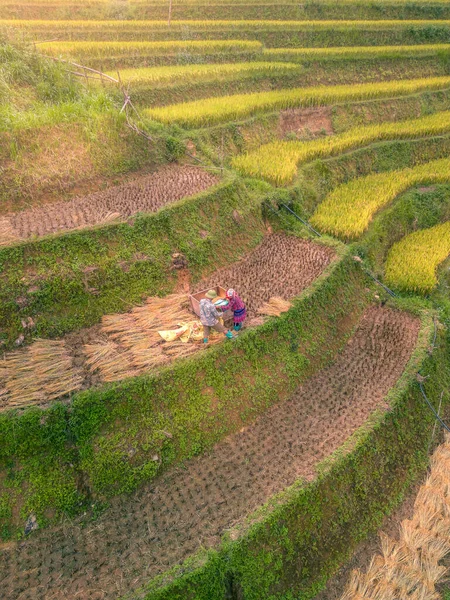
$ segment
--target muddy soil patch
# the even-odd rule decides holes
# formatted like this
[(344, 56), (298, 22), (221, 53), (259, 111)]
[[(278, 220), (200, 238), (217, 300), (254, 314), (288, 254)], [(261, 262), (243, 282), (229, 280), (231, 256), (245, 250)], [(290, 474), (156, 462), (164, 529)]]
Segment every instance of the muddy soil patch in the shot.
[(18, 240), (42, 236), (58, 232), (93, 226), (114, 220), (122, 220), (138, 212), (154, 212), (168, 204), (203, 191), (220, 182), (218, 177), (198, 167), (185, 165), (168, 165), (151, 174), (133, 181), (85, 196), (53, 203), (7, 215), (2, 220), (4, 228), (9, 224), (11, 234)]
[(331, 115), (332, 111), (330, 107), (303, 109), (290, 109), (281, 111), (278, 124), (278, 136), (282, 138), (289, 134), (294, 134), (298, 137), (314, 137), (320, 134), (325, 134), (329, 135), (333, 134), (333, 129)]
[(368, 417), (376, 408), (388, 408), (384, 397), (402, 373), (415, 345), (420, 325), (419, 320), (408, 314), (385, 308), (372, 307), (365, 312), (355, 333), (334, 363), (298, 388), (289, 400), (271, 408), (251, 425), (218, 444), (210, 453), (189, 461), (181, 468), (176, 468), (131, 496), (115, 498), (107, 512), (95, 522), (84, 526), (79, 522), (47, 530), (37, 531), (29, 540), (0, 549), (0, 578), (3, 583), (3, 592), (9, 600), (41, 600), (46, 597), (56, 600), (79, 597), (85, 599), (114, 598), (138, 588), (152, 577), (186, 558), (201, 547), (211, 547), (218, 543), (223, 532), (300, 477), (312, 479), (318, 462), (338, 448)]

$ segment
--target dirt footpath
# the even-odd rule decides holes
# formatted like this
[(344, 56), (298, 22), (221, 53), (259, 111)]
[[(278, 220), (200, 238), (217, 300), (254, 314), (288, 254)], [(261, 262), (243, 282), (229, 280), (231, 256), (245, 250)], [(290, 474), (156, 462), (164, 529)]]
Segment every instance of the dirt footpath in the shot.
[(123, 219), (139, 212), (154, 212), (166, 205), (205, 190), (219, 182), (218, 177), (198, 167), (185, 165), (167, 165), (152, 174), (118, 186), (64, 202), (56, 202), (4, 216), (1, 220), (1, 229), (8, 229), (10, 238), (24, 239), (36, 236), (42, 236), (57, 232), (89, 227), (117, 219)]
[(313, 479), (317, 462), (336, 450), (367, 418), (376, 407), (387, 408), (384, 398), (403, 371), (417, 340), (419, 321), (408, 314), (385, 308), (372, 307), (366, 311), (356, 332), (333, 364), (298, 388), (289, 400), (273, 407), (249, 426), (220, 443), (209, 453), (187, 462), (183, 468), (174, 469), (131, 496), (113, 499), (111, 508), (95, 522), (83, 525), (75, 523), (37, 532), (28, 540), (0, 550), (0, 578), (3, 596), (9, 600), (89, 600), (112, 599), (138, 588), (152, 577), (186, 558), (201, 547), (210, 547), (218, 543), (223, 532), (298, 478)]

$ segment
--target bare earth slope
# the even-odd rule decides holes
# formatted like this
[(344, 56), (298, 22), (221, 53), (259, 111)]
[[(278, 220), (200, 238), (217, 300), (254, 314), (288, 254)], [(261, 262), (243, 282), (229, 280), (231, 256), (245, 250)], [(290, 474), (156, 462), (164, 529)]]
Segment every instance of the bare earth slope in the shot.
[(114, 499), (111, 508), (97, 521), (83, 526), (79, 523), (67, 524), (51, 530), (37, 531), (29, 540), (0, 549), (0, 576), (4, 597), (13, 600), (112, 599), (138, 588), (152, 577), (192, 554), (201, 547), (210, 547), (218, 543), (224, 530), (244, 517), (300, 477), (314, 478), (316, 464), (336, 449), (363, 423), (374, 409), (387, 407), (384, 398), (401, 374), (411, 354), (418, 335), (419, 321), (410, 315), (390, 309), (371, 307), (364, 315), (356, 332), (334, 363), (298, 388), (289, 401), (273, 407), (248, 427), (219, 444), (209, 453), (186, 463), (185, 468), (173, 469), (132, 496)]

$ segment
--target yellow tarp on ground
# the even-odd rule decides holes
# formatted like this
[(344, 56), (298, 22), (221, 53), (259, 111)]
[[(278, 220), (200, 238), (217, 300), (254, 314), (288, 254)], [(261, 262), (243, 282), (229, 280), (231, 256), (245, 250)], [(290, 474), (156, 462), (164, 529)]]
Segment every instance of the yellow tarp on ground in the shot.
[(188, 323), (183, 324), (179, 324), (179, 328), (174, 330), (158, 331), (158, 333), (165, 341), (170, 342), (174, 341), (177, 339), (185, 343), (192, 339), (193, 340), (199, 340), (203, 338), (203, 333), (201, 324), (197, 321), (193, 321)]

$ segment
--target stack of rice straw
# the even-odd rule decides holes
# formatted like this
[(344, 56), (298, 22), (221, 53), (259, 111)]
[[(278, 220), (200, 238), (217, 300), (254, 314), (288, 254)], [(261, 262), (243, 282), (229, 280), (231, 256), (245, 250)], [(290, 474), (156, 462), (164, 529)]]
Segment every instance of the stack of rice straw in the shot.
[(134, 308), (130, 313), (110, 315), (103, 317), (101, 331), (103, 338), (96, 343), (84, 345), (83, 351), (87, 358), (86, 365), (94, 372), (98, 372), (102, 381), (115, 381), (139, 374), (151, 368), (166, 364), (174, 359), (188, 355), (201, 349), (202, 345), (177, 341), (165, 343), (157, 331), (176, 327), (180, 324), (192, 322), (192, 313), (190, 309), (187, 296), (174, 294), (163, 298), (152, 297), (147, 300), (145, 306)]
[(394, 541), (386, 535), (381, 536), (382, 555), (374, 556), (365, 575), (359, 571), (353, 572), (346, 590), (340, 600), (438, 600), (442, 597), (435, 590), (436, 584), (443, 578), (447, 571), (446, 567), (439, 564), (450, 551), (450, 437), (447, 437), (445, 443), (438, 447), (431, 459), (431, 472), (426, 482), (420, 489), (415, 502), (413, 519), (402, 521), (399, 541)]
[(287, 312), (291, 308), (292, 304), (288, 301), (280, 297), (272, 297), (258, 309), (257, 313), (269, 316), (280, 316), (283, 312)]
[(80, 372), (73, 365), (72, 358), (64, 341), (38, 340), (24, 350), (17, 351), (5, 356), (4, 360), (0, 361), (0, 406), (8, 408), (19, 407), (32, 403), (49, 401), (79, 389), (83, 381)]

